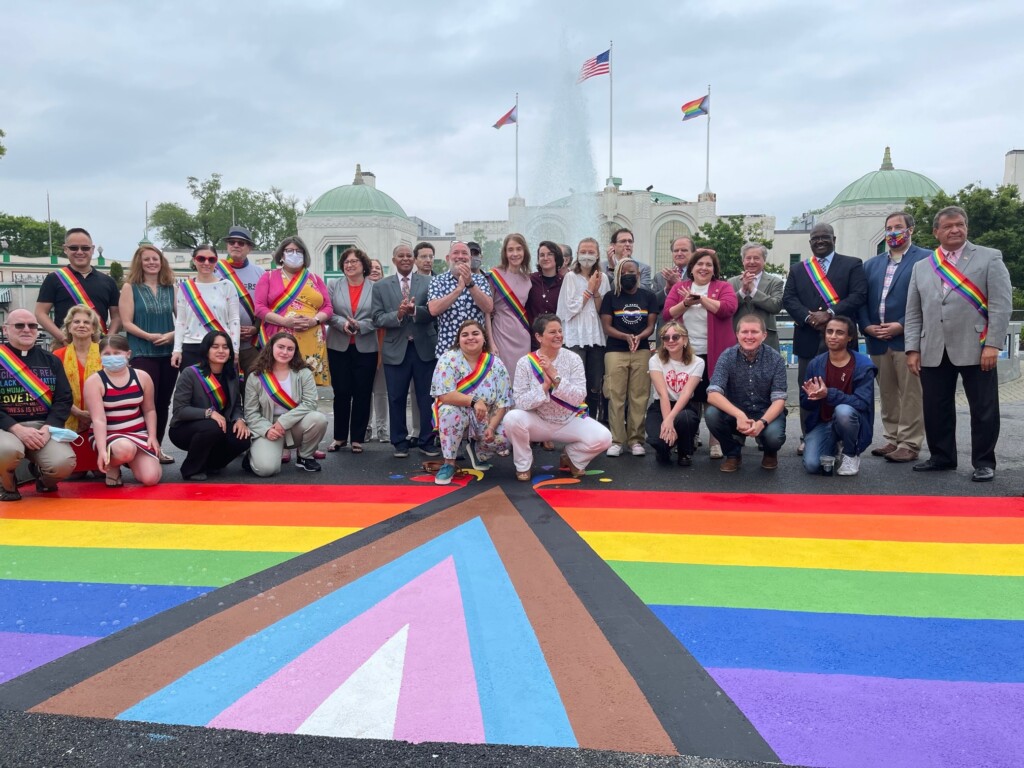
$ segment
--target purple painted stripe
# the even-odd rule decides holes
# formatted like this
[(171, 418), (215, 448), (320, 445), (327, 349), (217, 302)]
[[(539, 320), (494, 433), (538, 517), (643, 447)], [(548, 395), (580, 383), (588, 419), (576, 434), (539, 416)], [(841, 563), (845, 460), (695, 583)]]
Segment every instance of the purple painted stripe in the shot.
[(973, 768), (982, 765), (992, 768), (1019, 768), (1024, 746), (1024, 683), (959, 682), (780, 672), (765, 670), (711, 668), (707, 669), (785, 762), (841, 768), (870, 765), (897, 765), (903, 768), (928, 767)]
[(0, 632), (0, 684), (96, 641), (101, 638), (92, 636), (43, 634), (15, 632)]

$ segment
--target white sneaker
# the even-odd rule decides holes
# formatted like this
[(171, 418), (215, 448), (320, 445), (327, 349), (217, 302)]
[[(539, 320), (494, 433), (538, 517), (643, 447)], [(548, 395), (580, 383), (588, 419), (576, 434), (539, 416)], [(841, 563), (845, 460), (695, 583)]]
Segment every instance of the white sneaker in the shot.
[(622, 452), (622, 448), (621, 444), (612, 443), (606, 452), (606, 456), (613, 457), (617, 457), (621, 456)]
[(723, 452), (720, 444), (717, 443), (710, 446), (709, 453), (711, 459), (723, 459)]
[(646, 451), (644, 446), (640, 443), (636, 443), (631, 446), (631, 451), (632, 455), (638, 457), (642, 457), (646, 455)]
[(841, 462), (836, 474), (840, 476), (854, 476), (859, 473), (860, 461), (859, 456), (850, 456), (843, 453)]

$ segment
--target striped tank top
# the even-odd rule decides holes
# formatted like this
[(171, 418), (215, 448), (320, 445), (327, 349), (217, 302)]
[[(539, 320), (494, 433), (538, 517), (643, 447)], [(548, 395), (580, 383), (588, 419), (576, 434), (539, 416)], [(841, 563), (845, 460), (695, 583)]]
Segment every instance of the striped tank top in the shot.
[(129, 380), (123, 387), (114, 386), (104, 370), (98, 372), (104, 387), (103, 400), (107, 424), (107, 441), (108, 445), (117, 439), (128, 439), (147, 452), (152, 453), (147, 446), (148, 435), (142, 411), (143, 397), (143, 390), (135, 371), (129, 367)]

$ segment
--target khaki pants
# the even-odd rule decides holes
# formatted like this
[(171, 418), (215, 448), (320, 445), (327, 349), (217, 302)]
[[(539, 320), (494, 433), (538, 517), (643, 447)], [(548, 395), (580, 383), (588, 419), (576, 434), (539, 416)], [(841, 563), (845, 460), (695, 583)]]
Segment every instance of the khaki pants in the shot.
[(302, 458), (311, 458), (326, 432), (328, 420), (324, 414), (317, 411), (309, 412), (281, 438), (277, 440), (255, 437), (249, 450), (250, 465), (255, 474), (262, 477), (267, 477), (278, 474), (281, 470), (281, 461), (284, 449), (298, 445), (298, 456)]
[(635, 352), (610, 351), (605, 353), (604, 393), (608, 400), (608, 423), (613, 443), (621, 445), (646, 442), (645, 420), (650, 392), (650, 379), (648, 368), (651, 352), (645, 343)]
[(906, 352), (890, 350), (883, 354), (870, 357), (878, 368), (877, 380), (880, 394), (883, 431), (886, 441), (900, 448), (907, 448), (916, 453), (920, 451), (924, 437), (924, 426), (921, 381), (919, 377), (911, 373), (906, 364)]
[[(69, 444), (50, 439), (40, 450), (27, 450), (22, 442), (11, 432), (0, 429), (0, 480), (6, 490), (16, 490), (16, 485), (14, 476), (19, 463), (26, 457), (35, 464), (39, 472), (39, 477), (48, 485), (53, 485), (69, 476), (73, 472), (75, 465), (75, 455), (73, 449)], [(23, 426), (39, 429), (45, 423), (41, 421), (23, 422)]]

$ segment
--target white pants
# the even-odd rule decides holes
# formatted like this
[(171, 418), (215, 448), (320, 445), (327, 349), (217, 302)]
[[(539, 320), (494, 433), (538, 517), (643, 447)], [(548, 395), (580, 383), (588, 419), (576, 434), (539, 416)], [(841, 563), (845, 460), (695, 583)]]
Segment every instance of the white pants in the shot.
[(524, 472), (530, 469), (534, 457), (530, 442), (552, 441), (566, 444), (565, 451), (573, 465), (584, 470), (594, 457), (608, 449), (612, 440), (610, 431), (594, 418), (572, 418), (561, 424), (553, 423), (545, 420), (533, 412), (514, 409), (504, 416), (503, 423), (507, 437), (512, 444), (514, 463), (517, 471)]

